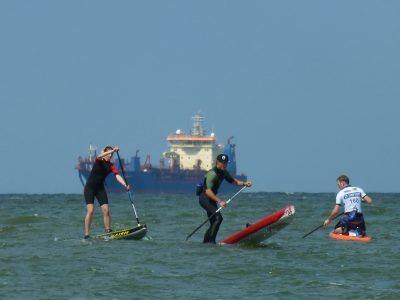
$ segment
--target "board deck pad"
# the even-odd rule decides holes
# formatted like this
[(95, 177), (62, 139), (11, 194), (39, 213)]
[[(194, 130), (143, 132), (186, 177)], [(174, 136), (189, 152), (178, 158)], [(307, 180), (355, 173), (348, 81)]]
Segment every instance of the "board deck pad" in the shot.
[(234, 244), (238, 243), (243, 244), (257, 244), (267, 239), (287, 226), (293, 220), (293, 216), (295, 213), (295, 207), (292, 205), (290, 205), (270, 215), (269, 215), (255, 223), (250, 225), (229, 237), (225, 239), (220, 242), (221, 245), (228, 244)]
[(331, 232), (329, 236), (334, 239), (344, 240), (353, 241), (367, 242), (371, 240), (372, 239), (371, 237), (367, 235), (362, 237), (348, 235), (336, 234), (332, 232)]
[(110, 233), (104, 234), (97, 236), (98, 238), (107, 240), (112, 239), (134, 239), (136, 240), (141, 239), (146, 235), (147, 231), (147, 226), (144, 224), (135, 227), (123, 229), (121, 230), (113, 231)]

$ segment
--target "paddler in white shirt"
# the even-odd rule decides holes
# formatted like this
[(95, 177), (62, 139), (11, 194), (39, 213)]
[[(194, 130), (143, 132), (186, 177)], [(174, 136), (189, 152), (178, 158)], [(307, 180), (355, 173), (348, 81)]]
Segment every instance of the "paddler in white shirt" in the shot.
[(336, 196), (336, 203), (329, 217), (325, 220), (323, 225), (327, 226), (339, 211), (342, 205), (344, 208), (344, 214), (334, 228), (334, 233), (348, 235), (350, 231), (358, 236), (365, 236), (366, 232), (366, 228), (361, 206), (362, 201), (371, 204), (373, 199), (365, 193), (363, 189), (350, 185), (350, 179), (345, 175), (341, 175), (336, 179), (337, 186), (340, 190)]

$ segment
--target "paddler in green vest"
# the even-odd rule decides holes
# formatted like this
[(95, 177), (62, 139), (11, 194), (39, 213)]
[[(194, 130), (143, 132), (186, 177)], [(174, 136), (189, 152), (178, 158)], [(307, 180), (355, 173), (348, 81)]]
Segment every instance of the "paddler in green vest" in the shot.
[[(244, 186), (251, 187), (252, 183), (250, 182), (244, 182), (232, 177), (230, 173), (226, 170), (229, 159), (226, 154), (219, 154), (216, 159), (216, 164), (214, 168), (208, 171), (205, 175), (203, 188), (199, 196), (199, 204), (205, 209), (210, 220), (210, 226), (206, 232), (204, 238), (203, 243), (216, 243), (216, 238), (220, 225), (223, 220), (223, 218), (220, 212), (216, 213), (218, 208), (217, 204), (225, 208), (228, 205), (217, 196), (218, 190), (224, 179), (230, 183), (237, 186)], [(211, 218), (209, 217), (216, 214)]]

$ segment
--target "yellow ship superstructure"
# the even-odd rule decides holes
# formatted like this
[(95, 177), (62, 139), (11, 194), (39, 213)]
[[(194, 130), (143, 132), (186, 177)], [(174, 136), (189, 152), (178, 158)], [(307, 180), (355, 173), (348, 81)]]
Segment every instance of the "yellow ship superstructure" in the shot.
[(169, 151), (163, 153), (163, 157), (170, 160), (170, 168), (173, 170), (198, 170), (207, 171), (213, 167), (216, 159), (217, 155), (223, 153), (223, 145), (218, 144), (214, 132), (207, 136), (203, 128), (204, 117), (201, 113), (197, 113), (193, 118), (193, 126), (190, 135), (187, 135), (182, 131), (178, 129), (174, 134), (170, 134), (167, 139), (169, 146)]

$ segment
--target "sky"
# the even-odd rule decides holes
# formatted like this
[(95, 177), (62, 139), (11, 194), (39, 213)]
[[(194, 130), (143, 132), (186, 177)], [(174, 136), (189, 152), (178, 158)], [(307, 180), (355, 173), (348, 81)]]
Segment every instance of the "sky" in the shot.
[(353, 185), (361, 186), (368, 192), (400, 192), (399, 184), (400, 34), (399, 1), (162, 1), (40, 1), (0, 1), (0, 142), (2, 158), (2, 171), (0, 177), (0, 193), (82, 193), (82, 187), (75, 169), (78, 157), (87, 155), (89, 143), (103, 147), (108, 144), (120, 146), (122, 157), (132, 157), (138, 148), (143, 161), (148, 153), (155, 165), (167, 149), (167, 135), (179, 129), (189, 131), (194, 113), (201, 111), (206, 117), (205, 128), (214, 131), (220, 143), (226, 143), (228, 136), (235, 136), (239, 172), (245, 173), (253, 183), (252, 191), (283, 192), (337, 192), (335, 181), (340, 174), (348, 174)]

